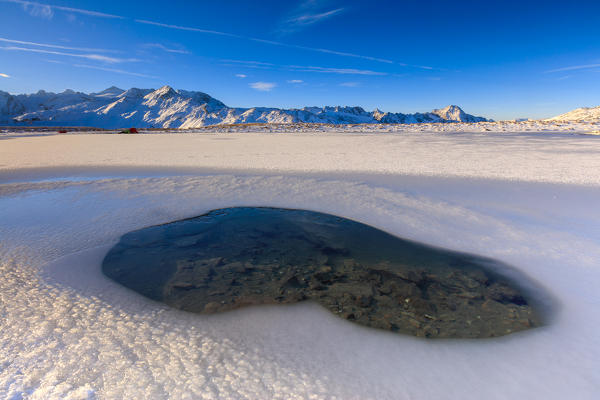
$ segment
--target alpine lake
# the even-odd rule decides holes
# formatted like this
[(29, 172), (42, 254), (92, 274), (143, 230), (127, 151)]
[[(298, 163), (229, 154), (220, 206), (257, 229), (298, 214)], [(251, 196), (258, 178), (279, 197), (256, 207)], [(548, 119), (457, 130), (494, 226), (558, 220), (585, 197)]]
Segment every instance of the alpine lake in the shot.
[(441, 249), (402, 239), (370, 226), (344, 218), (312, 211), (261, 207), (237, 207), (215, 210), (197, 217), (149, 227), (125, 234), (103, 259), (102, 270), (111, 279), (149, 298), (186, 311), (205, 314), (219, 313), (247, 306), (315, 301), (341, 318), (369, 327), (427, 338), (484, 338), (501, 336), (544, 325), (544, 317), (534, 298), (526, 288), (531, 286), (524, 275), (502, 273), (513, 269), (488, 258)]

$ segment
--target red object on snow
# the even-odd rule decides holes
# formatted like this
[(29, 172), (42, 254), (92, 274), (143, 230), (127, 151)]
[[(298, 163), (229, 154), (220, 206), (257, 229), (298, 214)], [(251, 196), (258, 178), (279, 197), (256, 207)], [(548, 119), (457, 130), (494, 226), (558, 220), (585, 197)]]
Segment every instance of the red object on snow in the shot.
[(59, 133), (67, 133), (67, 130), (62, 129), (57, 132)]
[(137, 129), (135, 128), (130, 128), (129, 131), (129, 133), (138, 133)]

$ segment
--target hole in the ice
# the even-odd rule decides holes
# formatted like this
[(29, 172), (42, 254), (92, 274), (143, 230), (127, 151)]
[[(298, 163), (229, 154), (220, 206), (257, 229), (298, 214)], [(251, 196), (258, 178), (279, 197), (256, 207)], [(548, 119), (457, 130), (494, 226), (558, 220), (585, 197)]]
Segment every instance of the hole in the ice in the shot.
[(126, 234), (109, 252), (103, 262), (103, 272), (112, 279), (148, 297), (179, 309), (200, 313), (216, 313), (250, 305), (284, 303), (313, 300), (343, 318), (366, 326), (425, 337), (479, 338), (499, 336), (539, 326), (543, 323), (540, 313), (533, 305), (522, 283), (498, 273), (491, 260), (467, 254), (448, 251), (401, 239), (367, 225), (331, 215), (309, 211), (271, 208), (241, 208), (215, 210), (198, 217), (143, 229)]

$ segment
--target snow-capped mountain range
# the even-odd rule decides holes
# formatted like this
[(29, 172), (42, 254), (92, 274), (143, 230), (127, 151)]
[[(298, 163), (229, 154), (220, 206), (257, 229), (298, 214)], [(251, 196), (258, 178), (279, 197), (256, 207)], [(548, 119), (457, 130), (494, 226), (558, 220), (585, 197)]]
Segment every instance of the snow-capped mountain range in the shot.
[(595, 107), (590, 107), (578, 108), (569, 112), (551, 118), (547, 121), (577, 121), (596, 122), (600, 122), (600, 106)]
[(407, 114), (383, 112), (376, 109), (372, 112), (366, 111), (360, 107), (307, 107), (300, 109), (285, 109), (258, 107), (250, 108), (232, 108), (204, 93), (174, 89), (166, 85), (156, 90), (135, 88), (124, 90), (113, 86), (100, 92), (88, 94), (67, 89), (61, 93), (51, 93), (41, 90), (34, 94), (12, 95), (6, 92), (0, 91), (0, 125), (69, 126), (91, 126), (105, 128), (117, 128), (134, 126), (144, 128), (191, 128), (210, 125), (247, 123), (292, 123), (299, 122), (341, 124), (374, 123), (401, 123), (405, 124), (429, 122), (474, 122), (489, 121), (485, 118), (473, 116), (465, 113), (460, 107), (454, 105), (424, 113)]

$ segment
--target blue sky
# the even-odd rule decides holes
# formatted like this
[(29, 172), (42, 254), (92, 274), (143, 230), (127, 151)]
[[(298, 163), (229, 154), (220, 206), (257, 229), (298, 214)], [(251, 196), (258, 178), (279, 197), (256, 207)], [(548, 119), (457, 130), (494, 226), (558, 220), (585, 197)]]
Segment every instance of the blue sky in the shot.
[(98, 91), (110, 86), (154, 88), (167, 84), (177, 88), (203, 91), (231, 106), (301, 107), (311, 105), (358, 105), (368, 109), (401, 112), (425, 111), (455, 103), (469, 113), (499, 119), (548, 117), (582, 106), (600, 106), (600, 1), (426, 1), (349, 1), (327, 0), (251, 1), (72, 1), (32, 2), (16, 0), (0, 0), (0, 90), (25, 94), (39, 90), (61, 91), (67, 88), (87, 92)]

